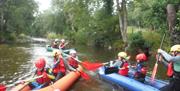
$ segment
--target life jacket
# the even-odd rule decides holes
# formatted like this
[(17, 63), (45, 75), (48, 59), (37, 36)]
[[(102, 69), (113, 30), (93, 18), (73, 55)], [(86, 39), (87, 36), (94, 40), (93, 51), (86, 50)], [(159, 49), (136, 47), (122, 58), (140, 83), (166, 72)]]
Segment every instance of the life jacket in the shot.
[(59, 49), (58, 44), (57, 42), (53, 42), (52, 45), (53, 48)]
[(168, 77), (172, 77), (173, 75), (173, 63), (171, 62), (169, 63), (168, 64), (167, 69), (167, 73), (166, 73)]
[(36, 79), (36, 82), (40, 84), (49, 83), (50, 81), (50, 80), (47, 75), (46, 71), (43, 69), (43, 71), (40, 71), (36, 70), (36, 75), (39, 76), (43, 75), (43, 77), (39, 78)]
[[(61, 72), (65, 74), (66, 70), (66, 68), (64, 64), (64, 62), (62, 58), (59, 58), (58, 61), (59, 61), (56, 67), (53, 69), (53, 73), (56, 73)], [(55, 66), (57, 62), (55, 58), (54, 62)]]
[(121, 68), (126, 68), (124, 69), (120, 69), (118, 73), (121, 75), (125, 76), (129, 76), (128, 75), (129, 68), (128, 67), (129, 65), (127, 61), (125, 61), (125, 63), (124, 61), (120, 67)]
[(144, 65), (144, 62), (141, 62), (137, 64), (137, 69), (136, 67), (137, 72), (141, 73), (145, 75), (146, 75), (147, 71), (147, 66)]
[(60, 43), (59, 47), (62, 49), (66, 48), (65, 47), (65, 45), (64, 47), (65, 43)]
[(74, 58), (70, 57), (69, 56), (68, 61), (69, 65), (73, 67), (74, 68), (78, 68), (78, 63)]

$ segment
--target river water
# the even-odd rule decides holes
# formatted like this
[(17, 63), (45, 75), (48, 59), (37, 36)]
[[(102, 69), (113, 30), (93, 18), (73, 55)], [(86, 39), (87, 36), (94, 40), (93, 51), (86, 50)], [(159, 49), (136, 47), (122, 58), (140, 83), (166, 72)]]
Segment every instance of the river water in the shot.
[[(36, 59), (40, 57), (45, 57), (46, 60), (48, 65), (52, 65), (52, 63), (51, 52), (47, 52), (45, 48), (45, 43), (38, 43), (34, 44), (0, 44), (0, 83), (5, 84), (11, 84), (16, 81), (25, 78), (29, 77), (28, 76), (26, 77), (27, 74), (31, 74), (31, 71), (35, 68), (33, 64)], [(71, 87), (70, 91), (123, 91), (121, 87), (112, 85), (105, 82), (99, 79), (98, 80), (98, 76), (95, 72), (89, 71), (86, 72), (91, 75), (91, 80), (85, 81), (87, 80), (81, 79), (79, 79), (76, 83), (76, 84)], [(106, 49), (88, 47), (84, 46), (77, 45), (73, 47), (78, 51), (78, 55), (83, 62), (83, 60), (94, 61), (105, 62), (116, 58), (116, 54), (118, 53), (118, 50), (113, 50), (115, 51), (109, 50), (104, 50)], [(165, 71), (161, 64), (159, 68), (159, 70), (160, 70), (157, 75), (158, 78), (162, 79), (166, 79), (166, 76), (164, 76)], [(149, 70), (153, 70), (152, 69), (154, 65), (155, 61), (150, 61)]]

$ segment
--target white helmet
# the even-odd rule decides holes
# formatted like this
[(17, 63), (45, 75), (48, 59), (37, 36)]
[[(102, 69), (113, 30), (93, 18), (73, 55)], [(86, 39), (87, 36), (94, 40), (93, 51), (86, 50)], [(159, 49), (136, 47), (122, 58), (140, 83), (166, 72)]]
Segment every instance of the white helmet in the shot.
[(75, 54), (78, 53), (74, 50), (70, 50), (70, 54)]
[(55, 42), (58, 42), (59, 40), (60, 39), (55, 39)]
[(65, 39), (61, 39), (61, 42), (65, 42)]

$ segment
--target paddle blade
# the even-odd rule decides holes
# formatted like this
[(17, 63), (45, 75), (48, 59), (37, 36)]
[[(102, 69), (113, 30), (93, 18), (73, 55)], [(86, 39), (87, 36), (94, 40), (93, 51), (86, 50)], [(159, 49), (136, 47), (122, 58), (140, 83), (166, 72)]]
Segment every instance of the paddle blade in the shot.
[(6, 91), (6, 86), (2, 84), (0, 84), (0, 91)]
[(90, 78), (90, 77), (87, 73), (83, 72), (80, 72), (81, 77), (86, 80), (89, 80)]
[(82, 62), (83, 67), (88, 70), (93, 70), (93, 71), (97, 69), (102, 66), (103, 66), (103, 63), (91, 63), (87, 61), (83, 61), (85, 62)]
[(157, 71), (158, 63), (156, 63), (152, 72), (151, 79), (152, 83), (153, 82)]

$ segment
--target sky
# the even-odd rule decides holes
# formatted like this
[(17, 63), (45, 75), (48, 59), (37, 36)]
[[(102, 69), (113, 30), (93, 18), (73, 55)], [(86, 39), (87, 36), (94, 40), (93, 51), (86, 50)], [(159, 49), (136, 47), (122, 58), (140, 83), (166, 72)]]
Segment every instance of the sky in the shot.
[(39, 7), (39, 11), (43, 11), (49, 8), (50, 8), (51, 0), (34, 0), (38, 3)]

